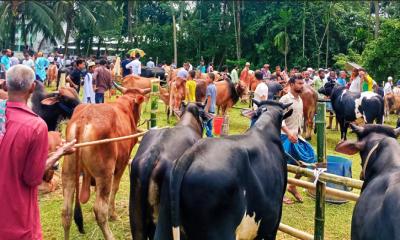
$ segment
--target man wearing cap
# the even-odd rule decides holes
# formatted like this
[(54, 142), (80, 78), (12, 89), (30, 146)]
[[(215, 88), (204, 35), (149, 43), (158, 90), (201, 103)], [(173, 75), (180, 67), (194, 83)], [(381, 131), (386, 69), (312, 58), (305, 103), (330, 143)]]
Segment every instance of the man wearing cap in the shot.
[(171, 106), (173, 111), (179, 111), (180, 106), (181, 102), (185, 99), (186, 93), (186, 81), (188, 77), (188, 73), (189, 65), (188, 63), (184, 63), (183, 68), (181, 68), (178, 72), (175, 80), (171, 85), (170, 106)]
[(152, 57), (149, 57), (149, 61), (146, 63), (146, 67), (149, 68), (154, 68), (155, 67), (155, 63), (151, 60), (153, 60)]
[(385, 84), (384, 87), (384, 95), (386, 95), (393, 92), (392, 89), (393, 82), (393, 78), (390, 76), (389, 75), (388, 80)]
[(95, 94), (94, 90), (96, 86), (95, 85), (93, 81), (93, 76), (94, 70), (96, 63), (91, 61), (91, 62), (88, 63), (88, 70), (86, 76), (85, 74), (84, 82), (83, 101), (83, 103), (95, 103)]
[(241, 72), (240, 77), (240, 81), (244, 82), (247, 88), (249, 84), (249, 77), (250, 63), (248, 62), (246, 62), (245, 66)]
[(126, 65), (126, 69), (130, 69), (131, 70), (131, 74), (135, 76), (140, 76), (141, 74), (141, 63), (139, 59), (140, 59), (140, 54), (138, 53), (135, 54), (135, 59), (128, 64)]
[(49, 62), (48, 59), (43, 57), (43, 53), (42, 52), (38, 52), (37, 54), (37, 58), (35, 62), (35, 66), (36, 80), (38, 80), (42, 82), (43, 83), (46, 79), (47, 75), (46, 68), (50, 67), (49, 66)]

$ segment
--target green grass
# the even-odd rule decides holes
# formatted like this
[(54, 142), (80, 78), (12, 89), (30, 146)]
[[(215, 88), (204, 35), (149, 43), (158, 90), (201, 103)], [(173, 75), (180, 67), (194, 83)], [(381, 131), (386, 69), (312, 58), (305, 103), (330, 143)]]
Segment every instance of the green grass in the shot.
[[(52, 193), (40, 196), (40, 207), (42, 228), (44, 235), (44, 239), (63, 239), (63, 229), (61, 223), (61, 210), (63, 201), (61, 189)], [(325, 239), (350, 239), (351, 218), (354, 205), (354, 201), (339, 205), (331, 204), (326, 204), (325, 235)], [(297, 203), (293, 205), (284, 205), (282, 222), (296, 228), (313, 234), (314, 224), (314, 215), (315, 201), (303, 191), (301, 191), (304, 198), (304, 204)], [(128, 171), (126, 171), (121, 182), (120, 190), (117, 194), (116, 209), (121, 220), (109, 223), (116, 239), (131, 239), (130, 232), (128, 212), (129, 186), (129, 182)], [(83, 235), (79, 234), (75, 225), (71, 225), (71, 239), (103, 239), (102, 234), (96, 223), (92, 208), (94, 197), (94, 193), (92, 188), (91, 198), (88, 204), (83, 205), (83, 211), (86, 234)], [(241, 116), (239, 109), (230, 109), (230, 134), (239, 134), (244, 132), (249, 126), (249, 120)], [(340, 137), (340, 133), (336, 131), (327, 130), (327, 154), (341, 155), (333, 151), (333, 150)], [(159, 108), (158, 121), (158, 126), (162, 127), (175, 124), (176, 120), (172, 119), (170, 124), (167, 124), (164, 107), (160, 102)], [(353, 178), (358, 178), (361, 169), (359, 155), (348, 157), (353, 163), (352, 169), (353, 173)], [(150, 103), (146, 105), (147, 111), (143, 109), (142, 119), (149, 118)], [(280, 232), (278, 232), (278, 239), (294, 239), (287, 235)], [(394, 116), (390, 116), (388, 123), (393, 126), (397, 118)], [(316, 137), (314, 134), (311, 142), (314, 147), (316, 146)], [(348, 135), (350, 139), (354, 139), (354, 135), (349, 133)], [(246, 107), (246, 104), (238, 104), (237, 107)], [(133, 156), (136, 151), (138, 146), (137, 144), (132, 153)], [(141, 128), (145, 128), (144, 124)]]

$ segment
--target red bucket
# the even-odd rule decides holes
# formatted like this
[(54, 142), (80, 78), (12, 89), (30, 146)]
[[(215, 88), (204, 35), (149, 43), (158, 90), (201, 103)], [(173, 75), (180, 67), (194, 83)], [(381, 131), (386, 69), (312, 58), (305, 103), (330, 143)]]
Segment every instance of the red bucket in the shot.
[(214, 120), (213, 125), (214, 123), (213, 130), (214, 128), (214, 132), (216, 135), (220, 135), (221, 133), (222, 127), (224, 120), (224, 118), (222, 117), (215, 117)]

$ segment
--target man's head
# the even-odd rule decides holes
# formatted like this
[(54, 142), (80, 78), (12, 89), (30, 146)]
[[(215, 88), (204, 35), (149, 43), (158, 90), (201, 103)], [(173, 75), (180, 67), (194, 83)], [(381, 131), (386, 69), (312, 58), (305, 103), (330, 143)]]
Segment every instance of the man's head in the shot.
[(24, 55), (25, 60), (29, 60), (30, 56), (29, 53), (25, 52)]
[(360, 77), (365, 76), (366, 72), (365, 69), (361, 68), (362, 69), (359, 69), (358, 73), (359, 71), (359, 76), (362, 76)]
[(309, 71), (304, 71), (303, 73), (303, 77), (306, 79), (307, 79), (311, 76), (310, 75)]
[(139, 59), (140, 58), (140, 54), (139, 53), (135, 53), (135, 59)]
[(264, 80), (263, 79), (263, 75), (262, 72), (257, 70), (255, 73), (255, 78), (260, 81)]
[(213, 81), (214, 83), (215, 77), (214, 73), (208, 73), (206, 79), (207, 83), (212, 83)]
[(266, 70), (269, 70), (270, 66), (269, 64), (264, 64), (263, 68)]
[(340, 71), (340, 78), (345, 79), (346, 79), (347, 75), (345, 71)]
[(190, 67), (189, 63), (187, 62), (186, 61), (183, 65), (183, 68), (186, 70), (188, 70)]
[(37, 57), (43, 57), (43, 52), (38, 52), (37, 55)]
[(88, 70), (91, 74), (92, 73), (94, 72), (95, 64), (96, 66), (95, 62), (92, 61), (88, 63)]
[(153, 60), (152, 57), (149, 57), (149, 61), (152, 61)]
[(75, 65), (76, 63), (76, 67), (80, 70), (83, 70), (85, 68), (85, 64), (84, 60), (80, 59), (78, 59), (77, 61), (76, 59)]
[(250, 67), (250, 63), (248, 62), (246, 62), (245, 67), (249, 68)]
[(276, 66), (275, 68), (275, 72), (278, 74), (282, 73), (281, 72), (281, 67), (280, 66)]
[(392, 83), (393, 79), (390, 75), (388, 78), (388, 82)]
[(9, 57), (13, 56), (12, 55), (12, 51), (10, 49), (6, 49), (5, 54)]
[(195, 70), (191, 70), (190, 72), (189, 70), (189, 75), (191, 79), (194, 79), (196, 75), (196, 71)]
[(107, 63), (108, 62), (104, 59), (101, 59), (99, 62), (99, 63), (101, 66), (105, 66)]
[(125, 57), (126, 59), (130, 59), (130, 55), (128, 54), (126, 54)]
[(205, 64), (203, 59), (202, 61), (201, 59), (200, 64), (201, 65), (203, 66)]
[(331, 79), (336, 79), (336, 72), (334, 71), (330, 71), (329, 76)]
[(7, 73), (6, 85), (5, 89), (8, 91), (9, 99), (13, 99), (13, 97), (23, 98), (26, 102), (29, 98), (30, 94), (34, 91), (35, 85), (34, 78), (35, 80), (35, 73), (31, 68), (24, 65), (15, 65), (8, 70)]
[(322, 69), (321, 68), (318, 72), (319, 78), (322, 79), (325, 77), (325, 71)]
[(223, 70), (221, 71), (227, 73), (228, 71), (228, 67), (229, 66), (226, 65), (222, 66), (221, 70)]
[(299, 94), (301, 94), (303, 90), (304, 82), (303, 78), (302, 78), (301, 74), (298, 73), (289, 79), (289, 84), (292, 92)]

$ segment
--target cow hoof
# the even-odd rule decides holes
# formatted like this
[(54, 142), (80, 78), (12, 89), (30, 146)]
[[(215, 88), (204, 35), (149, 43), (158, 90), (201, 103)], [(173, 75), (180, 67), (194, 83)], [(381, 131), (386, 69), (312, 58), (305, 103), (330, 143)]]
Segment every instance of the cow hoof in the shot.
[(120, 219), (120, 217), (116, 214), (112, 214), (109, 216), (109, 220), (112, 221), (119, 221)]

